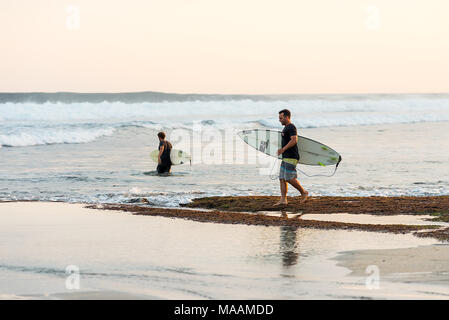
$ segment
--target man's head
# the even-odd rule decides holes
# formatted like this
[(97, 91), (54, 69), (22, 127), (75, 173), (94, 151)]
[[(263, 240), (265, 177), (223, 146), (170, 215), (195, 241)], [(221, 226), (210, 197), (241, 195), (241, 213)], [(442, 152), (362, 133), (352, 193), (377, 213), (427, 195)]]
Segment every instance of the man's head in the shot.
[(281, 124), (285, 126), (286, 125), (290, 123), (291, 112), (287, 109), (282, 109), (284, 110), (279, 111), (279, 120)]
[(159, 140), (163, 141), (164, 140), (166, 136), (164, 132), (159, 132), (157, 135), (159, 139)]

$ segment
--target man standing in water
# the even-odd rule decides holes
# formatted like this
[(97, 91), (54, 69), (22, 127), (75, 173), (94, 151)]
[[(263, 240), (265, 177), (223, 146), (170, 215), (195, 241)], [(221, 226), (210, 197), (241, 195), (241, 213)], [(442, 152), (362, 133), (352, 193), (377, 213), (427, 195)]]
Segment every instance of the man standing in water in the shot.
[(160, 132), (157, 134), (160, 142), (159, 144), (159, 148), (158, 163), (157, 170), (158, 174), (169, 174), (171, 169), (171, 165), (172, 165), (170, 158), (170, 154), (172, 147), (171, 143), (170, 142), (165, 140), (166, 136), (164, 132)]
[(297, 175), (296, 166), (299, 161), (299, 153), (297, 143), (298, 140), (296, 127), (292, 124), (290, 119), (291, 115), (290, 110), (284, 109), (279, 112), (279, 121), (284, 127), (282, 134), (282, 148), (277, 151), (278, 156), (282, 154), (282, 161), (279, 174), (281, 195), (281, 200), (274, 205), (283, 205), (287, 204), (287, 193), (288, 187), (287, 183), (291, 184), (294, 187), (301, 193), (300, 203), (304, 203), (308, 197), (308, 192), (302, 187), (297, 179)]

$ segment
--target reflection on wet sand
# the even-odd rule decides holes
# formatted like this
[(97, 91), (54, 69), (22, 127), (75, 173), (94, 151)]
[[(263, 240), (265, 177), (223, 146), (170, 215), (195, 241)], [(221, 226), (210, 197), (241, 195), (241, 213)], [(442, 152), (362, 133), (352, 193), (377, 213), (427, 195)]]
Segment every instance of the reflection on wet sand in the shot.
[(282, 263), (283, 267), (290, 267), (296, 265), (298, 262), (299, 252), (299, 248), (297, 240), (297, 233), (298, 227), (294, 226), (280, 226), (280, 251), (282, 259)]

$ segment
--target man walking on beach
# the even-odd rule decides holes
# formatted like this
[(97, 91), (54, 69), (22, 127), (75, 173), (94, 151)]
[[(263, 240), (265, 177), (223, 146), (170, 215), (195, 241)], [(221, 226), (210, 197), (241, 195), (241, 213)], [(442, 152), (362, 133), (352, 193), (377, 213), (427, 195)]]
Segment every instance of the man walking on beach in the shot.
[(170, 142), (165, 140), (166, 136), (164, 132), (160, 132), (157, 134), (160, 142), (159, 144), (159, 148), (158, 163), (157, 170), (158, 174), (168, 174), (170, 173), (172, 162), (171, 164), (170, 154), (172, 147), (171, 143)]
[(302, 187), (297, 179), (296, 165), (299, 163), (299, 153), (297, 143), (298, 140), (296, 127), (291, 122), (291, 112), (285, 108), (279, 112), (279, 121), (284, 127), (282, 134), (282, 148), (277, 151), (278, 156), (282, 154), (282, 161), (279, 175), (281, 195), (281, 200), (274, 205), (283, 205), (287, 204), (287, 193), (288, 187), (287, 183), (291, 184), (294, 187), (301, 193), (300, 203), (304, 203), (308, 197), (308, 192)]

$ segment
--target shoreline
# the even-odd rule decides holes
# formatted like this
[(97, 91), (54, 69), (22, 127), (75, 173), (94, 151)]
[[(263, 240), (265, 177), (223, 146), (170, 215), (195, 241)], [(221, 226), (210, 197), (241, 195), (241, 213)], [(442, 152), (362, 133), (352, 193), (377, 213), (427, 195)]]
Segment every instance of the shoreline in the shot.
[[(449, 222), (449, 196), (417, 196), (383, 197), (379, 196), (361, 197), (336, 197), (326, 196), (310, 197), (305, 204), (299, 204), (299, 197), (290, 197), (288, 205), (274, 207), (273, 204), (278, 200), (277, 196), (232, 196), (195, 198), (189, 203), (183, 204), (179, 207), (149, 207), (143, 197), (140, 204), (127, 204), (105, 203), (100, 204), (78, 203), (89, 209), (121, 211), (130, 213), (134, 215), (153, 216), (182, 219), (205, 223), (234, 224), (253, 226), (288, 226), (294, 228), (307, 228), (327, 230), (350, 230), (393, 233), (398, 234), (412, 233), (416, 237), (433, 238), (442, 242), (449, 241), (449, 226), (442, 223)], [(426, 216), (428, 221), (441, 221), (442, 224), (428, 224), (410, 223), (402, 224), (399, 219), (398, 223), (356, 223), (350, 220), (353, 215), (368, 216), (372, 217), (411, 216), (417, 217)], [(322, 216), (338, 216), (338, 213), (345, 217), (347, 221), (333, 221)], [(19, 202), (49, 202), (36, 200), (14, 200), (10, 201), (0, 201), (0, 203)], [(319, 219), (315, 220), (312, 215), (319, 215)], [(49, 201), (57, 203), (67, 203), (62, 201)], [(302, 219), (302, 215), (307, 215), (307, 219)]]
[(325, 213), (341, 213), (387, 215), (408, 214), (418, 214), (449, 213), (449, 195), (441, 196), (396, 196), (392, 197), (378, 196), (359, 197), (333, 196), (312, 196), (303, 204), (299, 204), (300, 197), (289, 197), (289, 202), (287, 205), (274, 207), (273, 204), (278, 200), (279, 196), (271, 196), (211, 197), (197, 198), (193, 199), (191, 203), (180, 205), (184, 207), (197, 208), (202, 208), (233, 211), (237, 209), (253, 212), (260, 211), (276, 211), (283, 210), (293, 212), (300, 212), (304, 214)]
[(308, 228), (330, 230), (351, 230), (398, 233), (399, 234), (407, 233), (415, 231), (432, 230), (439, 227), (432, 225), (413, 225), (391, 224), (381, 225), (383, 224), (366, 224), (330, 221), (316, 220), (304, 220), (297, 216), (290, 218), (286, 215), (275, 216), (256, 213), (233, 212), (213, 210), (209, 211), (188, 209), (158, 208), (119, 204), (104, 204), (102, 205), (89, 205), (85, 207), (91, 209), (105, 210), (122, 211), (131, 213), (135, 215), (152, 216), (158, 216), (170, 218), (178, 218), (200, 222), (226, 224), (236, 224), (252, 226), (288, 226), (298, 228)]
[[(334, 230), (352, 230), (397, 233), (412, 233), (416, 236), (434, 238), (440, 241), (449, 241), (449, 226), (441, 225), (417, 224), (402, 224), (360, 223), (331, 221), (323, 219), (313, 220), (313, 214), (350, 214), (379, 216), (410, 215), (414, 216), (431, 215), (430, 221), (448, 222), (449, 216), (449, 196), (427, 197), (312, 197), (304, 204), (299, 204), (299, 198), (291, 198), (287, 206), (272, 207), (278, 197), (272, 196), (246, 196), (244, 197), (209, 197), (193, 199), (191, 203), (185, 204), (178, 208), (159, 208), (133, 204), (115, 204), (87, 205), (88, 208), (96, 209), (125, 211), (136, 215), (155, 216), (161, 216), (171, 218), (178, 218), (202, 222), (264, 226), (288, 226), (296, 228), (308, 228)], [(309, 215), (308, 219), (300, 219), (303, 214)]]

